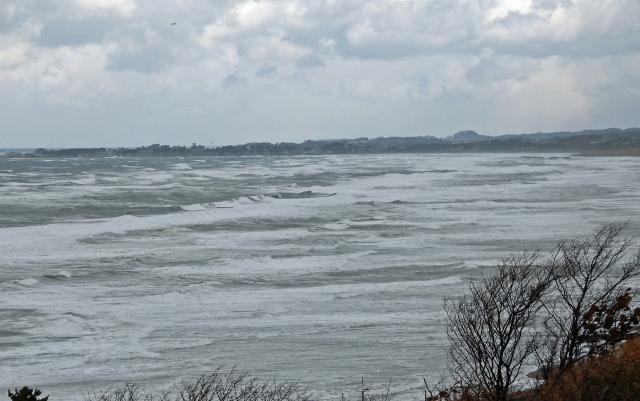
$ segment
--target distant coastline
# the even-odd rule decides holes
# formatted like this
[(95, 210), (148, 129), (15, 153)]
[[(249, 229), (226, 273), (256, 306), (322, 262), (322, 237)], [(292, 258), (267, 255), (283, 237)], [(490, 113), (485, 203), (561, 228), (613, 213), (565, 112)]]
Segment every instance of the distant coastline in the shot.
[(439, 138), (431, 136), (362, 138), (350, 139), (308, 140), (301, 143), (283, 143), (256, 142), (237, 145), (210, 147), (194, 144), (190, 147), (163, 145), (157, 144), (135, 148), (102, 148), (36, 149), (32, 151), (21, 151), (7, 150), (0, 158), (56, 158), (79, 157), (161, 157), (184, 156), (239, 156), (262, 155), (316, 155), (339, 154), (383, 154), (406, 153), (533, 153), (537, 152), (558, 153), (576, 153), (583, 156), (640, 156), (640, 128), (619, 129), (611, 128), (600, 130), (587, 130), (576, 132), (562, 132), (493, 136), (480, 135), (473, 131), (462, 131), (446, 138)]

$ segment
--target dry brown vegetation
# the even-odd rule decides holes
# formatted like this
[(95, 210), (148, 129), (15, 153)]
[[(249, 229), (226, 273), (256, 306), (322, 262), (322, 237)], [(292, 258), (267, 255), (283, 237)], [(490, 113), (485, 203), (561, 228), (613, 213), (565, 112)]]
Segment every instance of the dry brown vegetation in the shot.
[(599, 355), (590, 356), (580, 363), (576, 364), (566, 371), (548, 380), (530, 399), (537, 401), (582, 401), (586, 400), (599, 401), (617, 400), (622, 401), (640, 400), (640, 338), (628, 341), (618, 349), (605, 352)]
[[(539, 387), (527, 390), (514, 392), (506, 398), (512, 401), (640, 401), (640, 337), (625, 342), (621, 347), (598, 354), (590, 356), (575, 364), (569, 369), (554, 376), (543, 383)], [(425, 401), (484, 401), (494, 399), (494, 395), (482, 388), (466, 388), (458, 385), (449, 387), (439, 386), (430, 388), (427, 384), (425, 394)]]

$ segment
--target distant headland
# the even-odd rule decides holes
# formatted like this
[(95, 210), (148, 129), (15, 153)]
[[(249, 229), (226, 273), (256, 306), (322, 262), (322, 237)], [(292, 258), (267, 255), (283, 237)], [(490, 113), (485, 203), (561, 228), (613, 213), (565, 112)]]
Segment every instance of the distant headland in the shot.
[(561, 132), (492, 136), (480, 135), (473, 131), (461, 131), (446, 138), (439, 138), (432, 136), (360, 138), (352, 139), (308, 140), (301, 143), (277, 143), (261, 142), (215, 147), (207, 147), (193, 143), (192, 147), (155, 144), (136, 148), (87, 148), (49, 149), (39, 148), (32, 152), (8, 152), (0, 155), (3, 158), (56, 158), (79, 157), (160, 157), (183, 156), (238, 156), (261, 155), (315, 155), (338, 154), (382, 154), (405, 153), (446, 153), (547, 152), (576, 153), (586, 156), (640, 156), (640, 128), (619, 129), (610, 128), (599, 130), (587, 130), (576, 132)]

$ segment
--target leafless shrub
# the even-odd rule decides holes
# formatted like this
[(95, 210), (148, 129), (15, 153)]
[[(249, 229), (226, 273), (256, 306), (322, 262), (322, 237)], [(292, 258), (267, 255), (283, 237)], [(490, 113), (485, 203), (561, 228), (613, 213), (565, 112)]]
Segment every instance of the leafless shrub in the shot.
[(95, 390), (91, 391), (88, 390), (86, 394), (82, 395), (85, 401), (169, 401), (169, 392), (166, 392), (157, 394), (149, 393), (142, 389), (141, 388), (141, 382), (126, 382), (123, 386), (111, 386), (107, 389), (103, 391), (97, 392)]
[(502, 260), (494, 275), (469, 285), (470, 293), (459, 298), (445, 300), (445, 309), (447, 320), (447, 335), (451, 345), (448, 354), (450, 375), (469, 391), (477, 388), (483, 399), (498, 401), (504, 401), (512, 393), (525, 365), (531, 362), (539, 341), (539, 334), (536, 330), (535, 325), (538, 311), (542, 308), (542, 301), (552, 282), (552, 277), (547, 269), (542, 268), (537, 262), (539, 258), (538, 253), (525, 253), (512, 255)]
[(212, 373), (203, 375), (193, 380), (184, 381), (175, 386), (176, 394), (175, 398), (170, 398), (171, 392), (155, 393), (147, 392), (141, 388), (141, 382), (128, 382), (121, 386), (116, 387), (112, 386), (102, 392), (88, 391), (84, 397), (84, 401), (168, 401), (172, 399), (176, 401), (310, 401), (311, 395), (295, 381), (261, 381), (256, 378), (250, 378), (246, 372), (238, 372), (234, 369), (227, 373), (223, 373), (219, 367)]
[(194, 381), (185, 381), (176, 386), (177, 394), (176, 401), (309, 401), (312, 396), (295, 381), (261, 381), (256, 378), (250, 378), (247, 373), (238, 372), (234, 369), (227, 373), (223, 373), (220, 368), (212, 373), (203, 375)]
[(633, 240), (619, 236), (628, 223), (618, 223), (606, 225), (590, 236), (560, 241), (546, 265), (548, 271), (554, 278), (553, 282), (554, 296), (543, 303), (546, 313), (546, 318), (544, 324), (546, 335), (538, 354), (538, 359), (546, 379), (551, 370), (556, 366), (558, 371), (564, 371), (589, 352), (594, 338), (588, 320), (593, 319), (596, 309), (614, 304), (622, 296), (631, 279), (640, 275), (640, 251), (628, 256)]
[(460, 400), (466, 394), (477, 400), (504, 401), (515, 392), (524, 367), (535, 363), (539, 368), (535, 376), (546, 380), (571, 368), (574, 363), (585, 356), (609, 351), (639, 328), (640, 309), (632, 306), (631, 290), (627, 287), (631, 279), (640, 275), (640, 251), (629, 255), (633, 241), (620, 235), (627, 223), (608, 224), (590, 236), (560, 241), (549, 258), (540, 261), (537, 253), (513, 255), (503, 260), (493, 275), (470, 285), (468, 294), (459, 298), (444, 300), (448, 326), (447, 333), (450, 343), (449, 356), (449, 372), (459, 385), (429, 391), (431, 400)]
[[(364, 385), (364, 377), (362, 377), (361, 390), (359, 396), (359, 401), (391, 401), (395, 397), (395, 393), (390, 393), (391, 381), (382, 389), (378, 392), (372, 390)], [(341, 395), (341, 401), (345, 401), (348, 399), (343, 392)]]

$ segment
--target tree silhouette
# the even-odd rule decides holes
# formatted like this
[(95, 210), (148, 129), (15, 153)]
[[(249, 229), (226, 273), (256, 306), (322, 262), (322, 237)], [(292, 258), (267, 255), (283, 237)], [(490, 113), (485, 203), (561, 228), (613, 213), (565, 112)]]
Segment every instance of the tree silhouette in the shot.
[(16, 388), (14, 394), (8, 389), (8, 397), (13, 401), (48, 401), (49, 396), (42, 398), (37, 398), (43, 393), (36, 388), (32, 389), (26, 386), (19, 390)]

